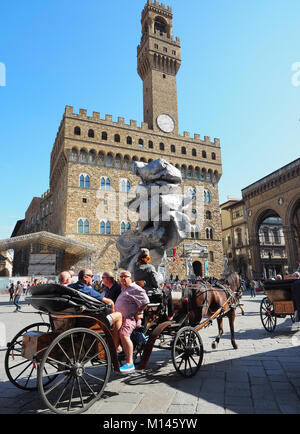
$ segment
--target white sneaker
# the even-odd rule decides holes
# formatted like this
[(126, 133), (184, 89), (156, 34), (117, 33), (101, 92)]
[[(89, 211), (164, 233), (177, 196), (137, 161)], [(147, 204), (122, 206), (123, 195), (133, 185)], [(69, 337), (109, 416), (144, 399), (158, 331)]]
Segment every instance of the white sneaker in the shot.
[(300, 321), (297, 321), (293, 323), (291, 327), (291, 331), (296, 331), (300, 330)]

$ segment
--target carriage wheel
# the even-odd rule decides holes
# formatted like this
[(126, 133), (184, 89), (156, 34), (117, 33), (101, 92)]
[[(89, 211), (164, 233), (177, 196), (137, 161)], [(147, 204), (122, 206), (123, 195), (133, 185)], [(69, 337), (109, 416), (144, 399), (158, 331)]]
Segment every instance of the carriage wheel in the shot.
[[(67, 331), (59, 335), (51, 344), (45, 353), (41, 362), (40, 370), (38, 380), (40, 393), (43, 400), (47, 407), (56, 413), (62, 414), (69, 413), (81, 413), (87, 410), (94, 402), (98, 400), (103, 392), (109, 378), (111, 369), (111, 356), (107, 345), (102, 336), (89, 329), (81, 328), (75, 328)], [(45, 373), (43, 367), (51, 363), (53, 375), (57, 376), (49, 388), (44, 387), (43, 380)]]
[(203, 359), (203, 354), (204, 352), (202, 340), (199, 333), (193, 328), (189, 326), (184, 327), (178, 331), (174, 339), (172, 346), (172, 356), (173, 364), (177, 372), (181, 375), (185, 377), (192, 377), (197, 373), (201, 366)]
[(277, 319), (274, 313), (273, 303), (269, 301), (267, 297), (266, 297), (262, 299), (260, 307), (260, 315), (262, 323), (266, 331), (270, 332), (274, 332), (277, 323)]
[[(38, 364), (32, 360), (24, 359), (21, 354), (23, 335), (29, 331), (45, 332), (49, 332), (50, 328), (50, 324), (42, 322), (30, 325), (23, 329), (14, 337), (12, 341), (7, 344), (7, 351), (5, 357), (5, 368), (6, 374), (12, 384), (19, 388), (24, 390), (33, 391), (38, 389), (37, 378)], [(44, 379), (47, 384), (53, 379), (49, 377)]]

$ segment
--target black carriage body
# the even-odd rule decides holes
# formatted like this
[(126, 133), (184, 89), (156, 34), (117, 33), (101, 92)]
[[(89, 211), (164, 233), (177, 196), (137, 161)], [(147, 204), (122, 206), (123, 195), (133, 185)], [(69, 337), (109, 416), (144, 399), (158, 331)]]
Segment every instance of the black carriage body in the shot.
[(26, 301), (36, 309), (46, 313), (59, 313), (70, 309), (74, 311), (74, 313), (80, 313), (85, 311), (92, 312), (96, 312), (102, 314), (105, 316), (113, 311), (110, 306), (97, 299), (77, 290), (63, 285), (55, 284), (46, 284), (44, 285), (32, 286), (30, 289), (31, 297), (26, 297)]

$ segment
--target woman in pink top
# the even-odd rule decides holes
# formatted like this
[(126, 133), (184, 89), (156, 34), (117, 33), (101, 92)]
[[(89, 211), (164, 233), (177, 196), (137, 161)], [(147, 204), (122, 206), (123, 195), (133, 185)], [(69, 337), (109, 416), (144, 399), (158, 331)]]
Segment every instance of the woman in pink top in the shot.
[(121, 367), (119, 371), (126, 373), (135, 370), (133, 362), (133, 344), (130, 338), (131, 334), (135, 328), (141, 324), (142, 312), (150, 301), (144, 289), (132, 281), (131, 274), (128, 270), (121, 273), (120, 278), (122, 288), (121, 293), (117, 299), (115, 305), (115, 311), (122, 313), (122, 324), (119, 332), (120, 338), (126, 357), (126, 364)]

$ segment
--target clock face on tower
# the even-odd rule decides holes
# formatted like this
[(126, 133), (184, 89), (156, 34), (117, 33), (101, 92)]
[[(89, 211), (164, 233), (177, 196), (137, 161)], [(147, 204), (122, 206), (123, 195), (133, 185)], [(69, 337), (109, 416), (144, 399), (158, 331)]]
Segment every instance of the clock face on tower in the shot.
[(160, 129), (161, 130), (166, 133), (170, 133), (174, 130), (175, 124), (174, 120), (168, 115), (166, 114), (162, 114), (157, 117), (157, 124)]

